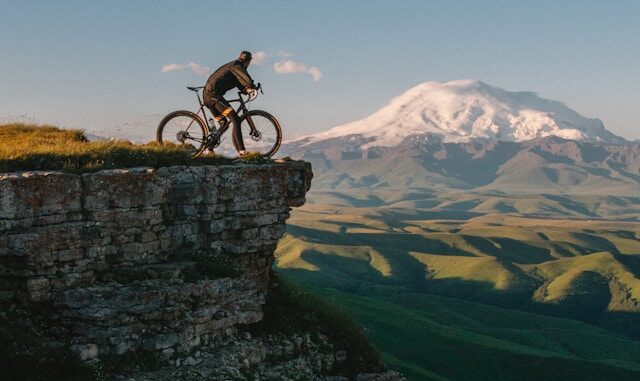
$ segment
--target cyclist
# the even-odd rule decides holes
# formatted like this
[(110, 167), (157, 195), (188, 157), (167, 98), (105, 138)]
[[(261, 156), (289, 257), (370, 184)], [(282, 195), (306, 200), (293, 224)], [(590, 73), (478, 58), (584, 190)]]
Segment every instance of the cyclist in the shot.
[(217, 69), (208, 79), (204, 88), (203, 97), (204, 104), (210, 109), (215, 119), (219, 124), (222, 133), (228, 129), (230, 122), (233, 124), (233, 144), (241, 157), (247, 155), (242, 138), (239, 120), (237, 113), (224, 98), (224, 94), (233, 88), (237, 88), (247, 94), (258, 90), (247, 70), (252, 58), (252, 54), (247, 51), (242, 51), (237, 59), (226, 64)]

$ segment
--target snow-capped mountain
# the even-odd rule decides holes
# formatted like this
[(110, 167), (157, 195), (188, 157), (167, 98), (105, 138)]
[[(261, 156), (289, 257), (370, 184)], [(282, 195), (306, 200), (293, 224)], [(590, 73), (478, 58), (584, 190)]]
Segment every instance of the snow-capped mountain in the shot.
[(311, 161), (314, 173), (314, 188), (345, 191), (368, 189), (418, 190), (476, 190), (482, 192), (576, 194), (636, 195), (640, 190), (640, 144), (629, 142), (607, 131), (600, 120), (584, 117), (559, 102), (544, 99), (531, 92), (511, 92), (477, 81), (462, 80), (445, 83), (429, 82), (416, 86), (393, 100), (385, 107), (365, 119), (339, 126), (325, 132), (301, 138), (283, 145), (280, 154)]
[(428, 135), (443, 142), (461, 143), (476, 140), (492, 140), (517, 142), (550, 136), (556, 136), (571, 140), (611, 143), (624, 143), (623, 139), (607, 131), (599, 119), (585, 117), (560, 102), (544, 99), (532, 92), (512, 92), (474, 80), (459, 80), (445, 83), (432, 81), (418, 85), (391, 101), (388, 105), (366, 118), (333, 128), (325, 132), (297, 139), (296, 143), (307, 145), (316, 142), (329, 139), (349, 137), (355, 138), (360, 137), (366, 140), (361, 148), (395, 146), (409, 137)]

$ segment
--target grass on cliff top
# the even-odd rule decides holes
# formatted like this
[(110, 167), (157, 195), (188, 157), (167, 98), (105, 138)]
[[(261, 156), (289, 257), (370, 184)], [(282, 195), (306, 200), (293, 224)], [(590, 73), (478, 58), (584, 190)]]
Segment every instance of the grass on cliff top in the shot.
[(65, 130), (50, 126), (19, 124), (0, 125), (0, 172), (7, 172), (23, 170), (59, 170), (71, 172), (88, 172), (102, 169), (121, 168), (142, 166), (155, 167), (178, 165), (228, 164), (233, 160), (217, 155), (209, 155), (195, 159), (191, 158), (188, 151), (176, 145), (152, 143), (140, 145), (125, 141), (107, 141), (89, 142), (83, 132), (78, 130)]

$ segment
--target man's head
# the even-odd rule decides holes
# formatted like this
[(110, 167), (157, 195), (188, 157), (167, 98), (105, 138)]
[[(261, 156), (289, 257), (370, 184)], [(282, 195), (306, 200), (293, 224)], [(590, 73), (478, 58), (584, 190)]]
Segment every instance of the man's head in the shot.
[(242, 51), (239, 56), (238, 59), (244, 66), (246, 68), (248, 67), (252, 59), (252, 54), (248, 51)]

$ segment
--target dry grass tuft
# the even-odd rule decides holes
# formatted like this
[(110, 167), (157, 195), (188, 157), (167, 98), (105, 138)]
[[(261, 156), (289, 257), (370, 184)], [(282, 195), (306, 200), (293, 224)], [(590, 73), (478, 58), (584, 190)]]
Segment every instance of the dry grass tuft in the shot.
[(143, 166), (156, 167), (175, 165), (228, 164), (231, 160), (218, 155), (209, 155), (194, 159), (190, 155), (189, 151), (180, 146), (167, 144), (161, 145), (155, 142), (139, 145), (126, 141), (111, 141), (89, 142), (81, 130), (64, 130), (56, 127), (22, 124), (0, 124), (0, 172), (7, 172), (25, 170), (59, 170), (73, 172), (88, 172), (103, 169)]

